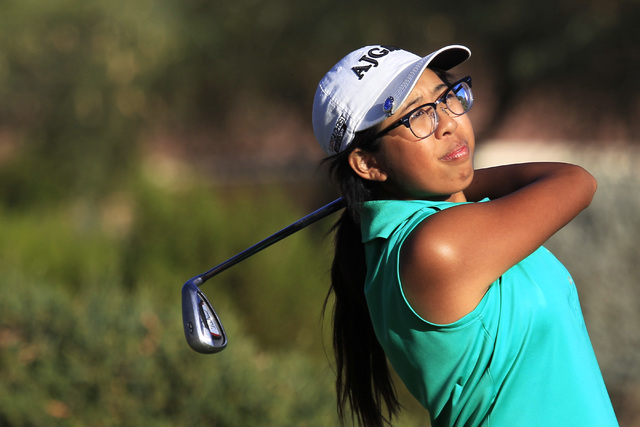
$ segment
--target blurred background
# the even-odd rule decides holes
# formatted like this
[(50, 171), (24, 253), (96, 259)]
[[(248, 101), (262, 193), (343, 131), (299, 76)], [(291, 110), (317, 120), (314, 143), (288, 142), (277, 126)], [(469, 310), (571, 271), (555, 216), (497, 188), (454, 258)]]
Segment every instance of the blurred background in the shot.
[[(114, 425), (319, 426), (336, 425), (329, 310), (322, 320), (331, 256), (331, 218), (318, 223), (210, 280), (204, 287), (229, 334), (229, 348), (214, 357), (197, 354), (186, 345), (181, 327), (180, 294), (182, 283), (336, 198), (310, 125), (311, 105), (317, 82), (330, 67), (349, 51), (367, 44), (393, 44), (424, 55), (446, 44), (459, 43), (471, 47), (474, 56), (455, 71), (473, 76), (476, 105), (471, 113), (478, 139), (477, 166), (519, 161), (558, 160), (581, 164), (597, 176), (600, 187), (592, 206), (547, 244), (574, 274), (592, 340), (621, 425), (640, 426), (640, 173), (639, 0), (558, 0), (430, 2), (251, 0), (107, 0), (10, 0), (0, 3), (0, 376), (0, 425)], [(406, 408), (396, 426), (428, 425), (428, 417), (399, 385)]]

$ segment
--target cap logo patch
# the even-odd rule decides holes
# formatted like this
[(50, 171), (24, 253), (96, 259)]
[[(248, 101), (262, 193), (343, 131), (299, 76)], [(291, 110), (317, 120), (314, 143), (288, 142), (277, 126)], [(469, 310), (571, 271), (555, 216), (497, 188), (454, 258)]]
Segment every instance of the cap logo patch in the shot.
[(372, 67), (376, 67), (380, 64), (377, 60), (396, 50), (400, 50), (399, 48), (390, 46), (381, 46), (372, 48), (366, 53), (368, 54), (362, 56), (359, 60), (360, 61), (368, 63), (368, 65), (358, 65), (351, 68), (358, 78), (359, 81), (364, 77), (366, 72), (370, 70)]
[(342, 114), (336, 122), (333, 129), (329, 143), (329, 148), (336, 153), (340, 152), (340, 150), (344, 136), (346, 132), (347, 127), (346, 123), (346, 119)]

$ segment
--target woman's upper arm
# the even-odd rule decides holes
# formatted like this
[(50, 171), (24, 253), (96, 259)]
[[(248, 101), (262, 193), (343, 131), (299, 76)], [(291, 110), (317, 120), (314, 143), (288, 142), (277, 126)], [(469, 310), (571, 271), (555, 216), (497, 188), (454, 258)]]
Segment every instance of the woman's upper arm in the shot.
[[(489, 202), (465, 204), (447, 209), (431, 216), (416, 228), (403, 244), (400, 259), (400, 271), (404, 291), (413, 308), (423, 317), (435, 323), (450, 323), (464, 316), (474, 309), (490, 285), (506, 271), (534, 251), (589, 204), (595, 191), (595, 179), (580, 167), (569, 165), (523, 165), (520, 175), (515, 174), (514, 179), (523, 179), (524, 186), (504, 196)], [(495, 175), (504, 179), (500, 172)]]

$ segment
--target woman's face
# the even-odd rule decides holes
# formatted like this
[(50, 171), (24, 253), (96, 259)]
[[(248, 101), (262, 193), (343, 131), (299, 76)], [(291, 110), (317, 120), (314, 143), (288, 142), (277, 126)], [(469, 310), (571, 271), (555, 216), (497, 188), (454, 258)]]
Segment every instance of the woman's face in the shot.
[[(402, 126), (398, 127), (382, 137), (379, 152), (373, 154), (376, 166), (380, 168), (380, 173), (374, 180), (380, 181), (383, 192), (390, 197), (400, 199), (440, 199), (452, 201), (465, 201), (463, 190), (471, 183), (473, 176), (473, 158), (475, 146), (475, 137), (468, 115), (454, 116), (442, 110), (441, 103), (438, 107), (438, 126), (432, 135), (423, 139), (416, 138), (408, 127)], [(381, 128), (388, 126), (417, 106), (437, 100), (448, 88), (432, 70), (426, 69), (402, 107), (391, 117), (382, 122)]]

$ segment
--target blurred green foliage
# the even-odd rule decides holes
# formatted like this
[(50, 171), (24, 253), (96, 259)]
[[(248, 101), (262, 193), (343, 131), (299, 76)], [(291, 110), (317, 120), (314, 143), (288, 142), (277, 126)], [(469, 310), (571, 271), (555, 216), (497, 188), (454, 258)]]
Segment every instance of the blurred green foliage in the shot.
[(0, 323), (0, 425), (206, 425), (229, 426), (249, 425), (316, 426), (336, 425), (331, 377), (322, 366), (295, 350), (284, 352), (266, 352), (241, 330), (230, 307), (224, 309), (225, 324), (232, 341), (228, 349), (215, 357), (198, 355), (187, 347), (181, 338), (179, 304), (161, 304), (149, 291), (127, 293), (111, 277), (72, 294), (58, 289), (45, 281), (15, 274), (4, 274), (0, 282), (2, 319)]
[[(71, 195), (103, 196), (127, 181), (140, 155), (140, 139), (152, 129), (161, 128), (169, 131), (217, 128), (220, 132), (232, 132), (243, 122), (286, 104), (307, 123), (316, 83), (329, 66), (352, 48), (379, 42), (397, 44), (420, 53), (445, 43), (465, 43), (478, 53), (477, 69), (485, 67), (492, 76), (496, 110), (492, 116), (496, 125), (526, 90), (541, 81), (552, 81), (589, 94), (588, 99), (598, 99), (593, 108), (600, 113), (609, 106), (631, 126), (636, 123), (638, 81), (629, 70), (640, 64), (636, 43), (640, 30), (636, 22), (640, 15), (638, 0), (584, 1), (577, 0), (512, 2), (497, 0), (482, 3), (466, 0), (454, 4), (410, 0), (393, 6), (378, 0), (362, 3), (347, 0), (338, 6), (326, 0), (309, 3), (281, 0), (266, 2), (251, 0), (189, 0), (179, 3), (164, 0), (116, 1), (53, 0), (43, 4), (34, 0), (10, 1), (0, 4), (0, 147), (0, 201), (9, 206), (60, 200)], [(592, 108), (587, 102), (579, 108)]]

